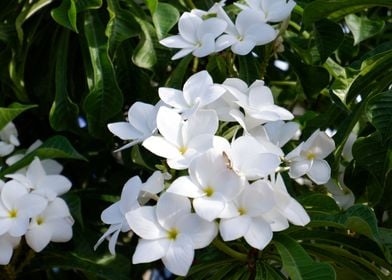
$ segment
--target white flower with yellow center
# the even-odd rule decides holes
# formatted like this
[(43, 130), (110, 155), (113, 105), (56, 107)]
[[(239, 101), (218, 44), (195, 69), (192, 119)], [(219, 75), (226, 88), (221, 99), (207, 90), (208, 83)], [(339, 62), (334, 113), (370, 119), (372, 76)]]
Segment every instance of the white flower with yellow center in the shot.
[(144, 147), (153, 153), (166, 159), (169, 166), (174, 169), (187, 169), (192, 160), (203, 152), (212, 147), (213, 137), (218, 127), (218, 117), (214, 111), (206, 110), (195, 112), (188, 120), (184, 121), (181, 116), (173, 110), (166, 107), (161, 107), (158, 112), (157, 119), (157, 124), (159, 132), (162, 136), (152, 136), (146, 139), (143, 143)]
[(188, 272), (194, 257), (194, 250), (206, 247), (210, 244), (217, 234), (217, 227), (215, 223), (206, 221), (202, 219), (197, 215), (191, 212), (191, 204), (188, 198), (169, 193), (164, 193), (160, 198), (156, 206), (144, 206), (125, 214), (130, 227), (137, 235), (141, 237), (135, 251), (132, 260), (133, 264), (152, 262), (161, 259), (168, 270), (177, 275), (185, 276)]
[(247, 5), (239, 4), (235, 4), (242, 9), (247, 10), (251, 10), (257, 13), (262, 20), (266, 22), (278, 22), (282, 21), (288, 17), (296, 4), (293, 0), (245, 0)]

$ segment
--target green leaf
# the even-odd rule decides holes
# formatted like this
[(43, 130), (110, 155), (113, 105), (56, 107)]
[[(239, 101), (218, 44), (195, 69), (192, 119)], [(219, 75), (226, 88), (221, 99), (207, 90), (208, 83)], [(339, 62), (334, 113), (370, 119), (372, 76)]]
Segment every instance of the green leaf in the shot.
[(249, 86), (254, 81), (257, 79), (260, 79), (260, 63), (258, 59), (252, 56), (252, 54), (249, 54), (245, 56), (238, 56), (239, 68), (239, 78), (246, 82)]
[(303, 19), (305, 26), (311, 26), (311, 24), (319, 20), (323, 19), (328, 18), (332, 20), (336, 20), (341, 18), (348, 14), (354, 13), (371, 7), (377, 6), (392, 7), (392, 4), (390, 0), (317, 0), (310, 3), (305, 7), (303, 15)]
[(346, 97), (346, 104), (352, 102), (359, 94), (363, 100), (372, 93), (378, 92), (376, 93), (382, 92), (389, 86), (392, 79), (392, 72), (390, 71), (390, 67), (392, 63), (392, 49), (384, 52), (380, 53), (368, 58), (362, 62), (361, 69), (359, 73), (355, 78), (351, 85)]
[(77, 152), (68, 140), (68, 139), (62, 136), (53, 136), (45, 141), (41, 146), (31, 152), (27, 154), (21, 159), (12, 165), (6, 168), (1, 170), (0, 177), (4, 177), (5, 174), (13, 173), (27, 165), (37, 157), (41, 159), (60, 158), (69, 159), (84, 160), (88, 160)]
[(145, 0), (147, 6), (152, 16), (155, 13), (157, 8), (160, 3), (158, 3), (158, 0)]
[(365, 40), (379, 33), (384, 29), (385, 23), (383, 20), (371, 20), (366, 17), (360, 17), (353, 14), (345, 16), (345, 21), (348, 27), (352, 33), (354, 38), (354, 46)]
[(321, 63), (325, 62), (325, 61), (340, 45), (343, 41), (344, 37), (344, 34), (341, 27), (337, 24), (327, 19), (323, 19), (314, 23), (314, 27), (316, 43), (316, 46), (320, 54)]
[(109, 53), (113, 53), (113, 51), (117, 49), (118, 45), (125, 40), (138, 35), (140, 33), (140, 29), (137, 23), (134, 19), (133, 14), (127, 10), (122, 8), (119, 3), (119, 0), (108, 0), (108, 10), (110, 17), (110, 19), (107, 25), (105, 33), (109, 40)]
[(49, 120), (51, 125), (53, 129), (58, 131), (67, 130), (74, 130), (77, 126), (77, 121), (79, 110), (78, 106), (70, 99), (68, 92), (67, 86), (68, 78), (67, 80), (68, 62), (69, 36), (69, 32), (65, 30), (61, 35), (58, 46), (56, 58), (55, 77), (55, 98), (50, 111), (49, 116)]
[(155, 65), (157, 61), (157, 57), (154, 45), (154, 42), (156, 42), (156, 34), (155, 29), (152, 24), (145, 20), (139, 17), (134, 18), (139, 24), (142, 30), (142, 33), (139, 44), (136, 47), (132, 56), (132, 60), (134, 64), (142, 68), (151, 69)]
[(340, 210), (339, 206), (336, 203), (334, 199), (325, 194), (316, 193), (312, 193), (307, 195), (299, 197), (298, 200), (308, 212), (314, 213), (318, 213), (333, 214), (338, 213)]
[(368, 101), (366, 110), (369, 120), (376, 128), (382, 136), (384, 142), (389, 141), (392, 137), (392, 91), (388, 91), (381, 93), (374, 96)]
[(94, 9), (99, 9), (102, 5), (102, 0), (77, 0), (76, 3), (76, 5), (78, 13), (84, 11)]
[(322, 263), (314, 261), (306, 252), (297, 241), (283, 234), (278, 234), (274, 236), (274, 243), (282, 259), (283, 268), (288, 274), (292, 279), (301, 280), (331, 280), (336, 279), (335, 271), (330, 265), (326, 263)]
[(213, 78), (214, 82), (218, 83), (222, 83), (229, 75), (228, 74), (226, 61), (222, 56), (214, 55), (208, 57), (208, 63), (206, 67), (206, 69)]
[(152, 13), (152, 17), (153, 23), (156, 29), (156, 33), (159, 40), (167, 36), (168, 33), (171, 29), (177, 22), (179, 18), (179, 13), (177, 9), (173, 6), (167, 3), (158, 3), (158, 4), (154, 13)]
[(182, 88), (184, 82), (184, 79), (187, 73), (188, 67), (193, 58), (193, 56), (191, 55), (185, 56), (187, 57), (182, 58), (169, 77), (166, 82), (165, 85), (167, 87), (179, 89), (183, 89)]
[(20, 114), (23, 112), (32, 108), (36, 108), (38, 106), (36, 105), (26, 105), (18, 103), (13, 103), (7, 107), (0, 107), (0, 130), (8, 123), (14, 119)]
[(82, 217), (81, 201), (80, 197), (75, 193), (70, 192), (68, 193), (63, 195), (62, 197), (66, 202), (70, 210), (70, 212), (73, 218), (80, 224), (82, 228), (84, 227), (83, 216)]
[(60, 6), (52, 10), (51, 13), (52, 18), (59, 24), (73, 31), (78, 32), (77, 27), (77, 9), (74, 0), (63, 0)]
[(86, 38), (89, 49), (91, 62), (93, 70), (93, 79), (92, 84), (88, 86), (90, 91), (84, 101), (84, 109), (86, 113), (88, 122), (88, 127), (91, 134), (95, 136), (102, 136), (106, 131), (106, 125), (109, 119), (110, 119), (121, 111), (123, 100), (123, 96), (117, 83), (114, 67), (108, 55), (108, 47), (102, 24), (98, 17), (94, 15), (91, 11), (85, 13), (84, 23), (84, 27), (83, 31)]
[(256, 274), (254, 279), (257, 280), (284, 280), (287, 279), (272, 267), (269, 265), (265, 263), (257, 263), (256, 266)]

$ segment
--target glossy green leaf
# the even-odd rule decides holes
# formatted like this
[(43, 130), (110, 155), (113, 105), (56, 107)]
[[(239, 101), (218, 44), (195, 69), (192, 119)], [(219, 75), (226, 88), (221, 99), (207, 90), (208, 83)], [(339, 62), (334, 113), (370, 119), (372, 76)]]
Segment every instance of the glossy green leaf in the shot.
[(167, 36), (168, 33), (171, 29), (177, 22), (179, 18), (179, 11), (173, 6), (167, 3), (158, 3), (158, 4), (155, 11), (152, 15), (152, 19), (155, 27), (156, 28), (156, 32), (158, 39), (161, 39)]
[(37, 157), (41, 159), (62, 158), (66, 159), (83, 160), (88, 160), (83, 156), (77, 152), (68, 139), (63, 136), (53, 136), (45, 141), (41, 146), (31, 152), (27, 154), (21, 159), (12, 165), (0, 171), (0, 178), (7, 174), (15, 172), (20, 169), (27, 165)]
[(158, 6), (159, 5), (158, 0), (145, 0), (147, 6), (152, 16), (155, 13)]
[(62, 197), (66, 202), (69, 208), (71, 214), (74, 219), (80, 224), (82, 228), (84, 227), (84, 223), (83, 219), (81, 203), (81, 198), (76, 194), (78, 193), (67, 193), (63, 195), (62, 196)]
[(370, 122), (374, 125), (381, 135), (382, 135), (383, 141), (389, 141), (392, 137), (392, 91), (387, 91), (376, 95), (371, 98), (368, 102), (366, 111)]
[(354, 44), (356, 45), (365, 40), (379, 33), (384, 29), (385, 23), (383, 20), (371, 20), (366, 17), (360, 17), (353, 14), (345, 16), (345, 21), (348, 27), (352, 33), (354, 38)]
[(121, 111), (123, 100), (123, 96), (118, 86), (113, 65), (108, 55), (108, 46), (106, 38), (104, 34), (104, 28), (100, 20), (90, 11), (85, 14), (83, 31), (85, 35), (89, 50), (91, 64), (93, 68), (93, 80), (90, 86), (90, 91), (84, 101), (84, 107), (87, 117), (89, 131), (96, 136), (102, 136), (106, 131), (106, 125), (110, 119)]
[(322, 64), (340, 45), (343, 42), (344, 36), (342, 29), (339, 25), (327, 19), (323, 19), (314, 23), (314, 28), (316, 43), (317, 48), (319, 52)]
[(132, 56), (132, 60), (134, 64), (142, 68), (151, 69), (155, 65), (157, 61), (157, 57), (155, 49), (154, 42), (156, 42), (156, 33), (153, 25), (144, 19), (138, 17), (134, 19), (139, 23), (142, 30), (142, 33), (139, 44), (137, 46)]
[(61, 4), (56, 8), (52, 10), (51, 14), (53, 19), (59, 24), (73, 31), (78, 32), (77, 25), (77, 9), (76, 4), (74, 0), (63, 0)]
[(331, 214), (338, 213), (340, 210), (339, 206), (336, 203), (334, 199), (325, 194), (316, 193), (312, 193), (307, 195), (299, 197), (298, 200), (308, 212), (315, 213), (325, 213), (325, 214), (329, 213)]
[(249, 54), (245, 56), (238, 56), (239, 68), (239, 78), (246, 82), (249, 86), (254, 81), (261, 78), (260, 75), (260, 69), (259, 60), (256, 58), (251, 55), (253, 54)]
[(274, 243), (281, 257), (284, 269), (292, 279), (305, 280), (331, 280), (336, 279), (335, 270), (328, 264), (314, 261), (306, 252), (297, 241), (283, 234), (279, 234), (274, 237)]
[(99, 9), (102, 5), (102, 0), (77, 0), (76, 3), (76, 5), (78, 13), (81, 12), (88, 10), (95, 9)]
[(257, 280), (285, 280), (286, 278), (272, 267), (269, 265), (265, 263), (257, 263), (256, 266), (256, 274), (254, 279)]
[(355, 78), (351, 85), (346, 97), (346, 103), (352, 102), (357, 96), (361, 96), (362, 99), (365, 99), (369, 94), (374, 93), (378, 93), (383, 91), (389, 86), (392, 79), (392, 74), (390, 70), (390, 66), (392, 63), (392, 50), (380, 53), (368, 58), (362, 62), (360, 72)]
[(188, 72), (189, 65), (193, 58), (193, 56), (192, 55), (188, 55), (180, 60), (180, 61), (171, 74), (167, 80), (165, 84), (166, 87), (169, 87), (178, 89), (182, 89), (182, 87), (186, 78), (187, 70)]
[(308, 26), (317, 21), (326, 18), (332, 19), (333, 20), (341, 18), (348, 14), (354, 13), (371, 7), (377, 6), (392, 7), (392, 4), (390, 0), (317, 0), (310, 3), (305, 7), (303, 17), (304, 25)]
[(140, 29), (131, 12), (121, 7), (119, 0), (108, 0), (108, 10), (110, 17), (106, 30), (105, 34), (109, 39), (109, 53), (113, 53), (113, 51), (117, 49), (118, 45), (125, 40), (138, 35), (140, 31)]
[(7, 107), (0, 107), (0, 130), (8, 123), (14, 119), (19, 115), (25, 111), (37, 107), (37, 105), (26, 105), (18, 103), (13, 103)]
[(79, 110), (78, 106), (70, 99), (68, 92), (67, 85), (68, 81), (67, 77), (68, 63), (68, 53), (67, 51), (69, 47), (69, 32), (65, 30), (61, 35), (58, 46), (56, 58), (55, 81), (55, 97), (49, 114), (49, 118), (52, 128), (58, 131), (67, 130), (74, 130), (77, 126), (77, 121)]

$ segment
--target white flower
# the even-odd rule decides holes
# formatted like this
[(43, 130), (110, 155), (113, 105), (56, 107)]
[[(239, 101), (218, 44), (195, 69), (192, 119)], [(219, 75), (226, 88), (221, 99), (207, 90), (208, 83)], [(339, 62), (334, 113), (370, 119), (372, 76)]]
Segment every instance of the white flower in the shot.
[(20, 143), (18, 139), (18, 133), (16, 128), (12, 121), (10, 122), (0, 130), (0, 157), (2, 157), (8, 155), (13, 152), (15, 146), (19, 146), (21, 144)]
[(173, 60), (178, 59), (187, 55), (190, 53), (197, 57), (203, 57), (215, 52), (215, 39), (226, 29), (226, 22), (217, 18), (209, 18), (205, 20), (195, 14), (186, 12), (181, 15), (178, 23), (179, 35), (171, 36), (160, 41), (161, 44), (170, 48), (178, 48), (182, 49), (172, 57)]
[(72, 183), (64, 176), (57, 174), (52, 175), (48, 175), (44, 169), (39, 158), (35, 158), (30, 164), (27, 169), (26, 174), (9, 174), (5, 177), (11, 178), (17, 181), (21, 184), (25, 186), (26, 189), (31, 189), (33, 194), (37, 194), (42, 196), (46, 198), (50, 201), (54, 200), (57, 197), (69, 191), (72, 185)]
[[(43, 167), (46, 173), (46, 174), (51, 175), (59, 174), (63, 171), (63, 166), (59, 163), (56, 161), (52, 159), (43, 159), (45, 160), (41, 160), (42, 167)], [(28, 154), (32, 152), (38, 148), (42, 145), (42, 141), (38, 139), (27, 149), (25, 153), (21, 153), (15, 154), (11, 156), (6, 159), (6, 164), (8, 165), (12, 165), (23, 158)], [(26, 174), (27, 168), (28, 167), (24, 167), (13, 173), (19, 173)]]
[(203, 108), (207, 105), (218, 99), (226, 90), (221, 86), (213, 83), (212, 79), (208, 72), (204, 70), (192, 75), (185, 83), (182, 91), (171, 88), (167, 88), (163, 87), (159, 88), (159, 95), (162, 101), (168, 105), (173, 107), (178, 113), (181, 113), (184, 119), (188, 118), (196, 111)]
[(40, 252), (51, 242), (68, 242), (73, 236), (72, 227), (74, 221), (64, 200), (60, 198), (57, 198), (48, 204), (47, 208), (41, 213), (33, 218), (26, 233), (26, 243), (36, 252)]
[(268, 222), (263, 218), (263, 214), (268, 211), (274, 206), (275, 202), (273, 198), (273, 192), (271, 186), (265, 181), (258, 180), (245, 188), (237, 198), (232, 203), (231, 210), (226, 212), (233, 212), (225, 214), (233, 217), (221, 219), (219, 228), (223, 241), (229, 241), (244, 237), (248, 244), (257, 249), (261, 250), (272, 240), (272, 231)]
[(228, 202), (234, 199), (240, 192), (244, 183), (239, 176), (228, 167), (222, 152), (211, 149), (193, 160), (189, 168), (189, 176), (180, 177), (173, 182), (167, 191), (180, 195), (193, 198), (193, 206), (197, 214), (204, 219), (211, 221), (219, 217)]
[(231, 47), (232, 52), (241, 55), (245, 55), (251, 52), (255, 46), (264, 45), (274, 40), (277, 34), (276, 30), (271, 26), (262, 21), (259, 14), (249, 9), (243, 11), (238, 14), (234, 25), (233, 23), (221, 6), (217, 5), (216, 11), (219, 18), (221, 18), (227, 22), (227, 27), (224, 34), (219, 37), (216, 42), (216, 51), (218, 52), (229, 47)]
[(260, 18), (266, 22), (278, 22), (282, 21), (288, 17), (296, 4), (293, 0), (244, 0), (248, 5), (236, 4), (236, 5), (243, 9), (247, 10), (249, 9), (259, 14)]
[(26, 233), (29, 223), (30, 218), (35, 216), (42, 212), (47, 207), (47, 200), (38, 195), (28, 193), (27, 188), (15, 180), (12, 180), (5, 183), (1, 190), (0, 209), (0, 235), (8, 232), (12, 236), (18, 237), (23, 235)]
[(335, 144), (332, 138), (331, 138), (324, 132), (317, 130), (304, 142), (303, 142), (286, 156), (286, 160), (288, 160), (290, 165), (289, 174), (291, 178), (297, 178), (306, 174), (313, 181), (317, 184), (324, 184), (329, 180), (331, 171), (330, 167), (324, 159), (326, 157), (335, 149)]
[(354, 205), (355, 201), (355, 197), (353, 193), (344, 183), (344, 177), (345, 167), (342, 165), (340, 165), (337, 183), (334, 179), (330, 179), (325, 185), (325, 186), (332, 197), (336, 202), (342, 209), (347, 209), (353, 205)]
[(162, 104), (160, 102), (154, 106), (146, 103), (140, 102), (136, 102), (128, 109), (128, 122), (123, 122), (109, 123), (108, 128), (112, 133), (118, 137), (123, 140), (132, 140), (131, 142), (116, 150), (116, 152), (130, 147), (138, 143), (142, 142), (147, 138), (151, 136), (155, 133), (157, 129), (156, 120), (157, 113), (159, 108)]
[(9, 264), (10, 261), (13, 254), (13, 249), (19, 245), (21, 238), (22, 237), (15, 237), (10, 235), (6, 233), (7, 234), (0, 235), (0, 265), (5, 265)]
[(249, 88), (245, 87), (246, 84), (240, 80), (233, 83), (227, 89), (236, 88), (230, 92), (238, 99), (237, 104), (243, 108), (245, 112), (245, 116), (240, 110), (230, 112), (235, 119), (236, 119), (245, 130), (249, 131), (253, 128), (267, 122), (282, 120), (291, 120), (294, 116), (287, 110), (274, 104), (273, 96), (271, 91), (268, 87), (264, 85), (264, 81), (260, 80), (256, 80)]
[(148, 138), (143, 142), (143, 146), (153, 153), (166, 159), (169, 166), (174, 169), (186, 169), (194, 158), (204, 151), (212, 147), (213, 136), (218, 128), (218, 118), (215, 112), (209, 110), (196, 112), (185, 122), (180, 115), (171, 109), (165, 107), (161, 107), (157, 116), (157, 124), (159, 131), (162, 136), (152, 136)]
[(132, 261), (134, 264), (150, 262), (161, 259), (168, 270), (177, 275), (186, 276), (194, 258), (194, 250), (206, 247), (210, 244), (217, 234), (217, 225), (213, 222), (208, 222), (202, 219), (197, 215), (191, 212), (191, 205), (189, 199), (184, 197), (169, 193), (164, 193), (160, 198), (156, 206), (145, 206), (129, 212), (126, 215), (129, 225), (134, 232), (141, 237), (135, 251)]
[(299, 129), (299, 124), (295, 122), (285, 122), (280, 120), (276, 121), (268, 122), (261, 126), (258, 126), (248, 131), (248, 133), (258, 140), (266, 140), (271, 142), (277, 146), (282, 147), (290, 140), (297, 136)]
[(104, 240), (110, 236), (109, 241), (109, 251), (113, 256), (115, 253), (115, 246), (120, 232), (126, 232), (130, 230), (130, 228), (125, 218), (125, 214), (130, 211), (140, 207), (138, 199), (148, 199), (143, 202), (147, 202), (151, 194), (156, 194), (162, 191), (164, 186), (163, 183), (163, 174), (156, 170), (144, 184), (142, 182), (138, 176), (134, 176), (126, 182), (123, 188), (120, 200), (107, 208), (101, 213), (101, 218), (104, 223), (110, 225), (108, 229), (98, 241), (94, 247), (95, 250)]
[(224, 151), (228, 158), (229, 163), (232, 169), (239, 175), (244, 177), (249, 180), (254, 180), (265, 177), (270, 174), (275, 172), (275, 171), (279, 166), (281, 162), (280, 157), (284, 155), (280, 148), (267, 141), (257, 140), (251, 136), (248, 135), (242, 136), (234, 140), (230, 145), (228, 141), (220, 137), (214, 137), (214, 147), (220, 151)]

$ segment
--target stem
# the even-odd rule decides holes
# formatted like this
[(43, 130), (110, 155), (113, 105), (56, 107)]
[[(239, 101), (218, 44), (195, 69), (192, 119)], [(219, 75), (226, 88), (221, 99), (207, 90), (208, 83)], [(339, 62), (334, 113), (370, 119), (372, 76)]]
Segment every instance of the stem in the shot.
[(185, 0), (186, 5), (191, 9), (196, 9), (197, 8), (195, 4), (194, 4), (192, 0)]
[(199, 61), (198, 57), (194, 57), (193, 61), (192, 72), (195, 73), (197, 72)]
[(283, 86), (296, 86), (298, 83), (294, 81), (272, 81), (271, 80), (270, 85)]
[(215, 247), (226, 254), (240, 261), (247, 262), (247, 255), (244, 254), (236, 251), (231, 248), (225, 244), (225, 243), (220, 240), (216, 238), (216, 239), (212, 242)]
[(263, 80), (264, 80), (265, 75), (267, 71), (267, 66), (268, 68), (269, 61), (271, 57), (271, 49), (272, 51), (271, 45), (265, 45), (264, 48), (263, 52), (263, 56), (260, 68), (260, 79)]

